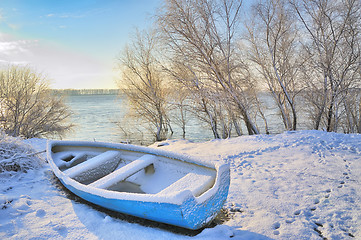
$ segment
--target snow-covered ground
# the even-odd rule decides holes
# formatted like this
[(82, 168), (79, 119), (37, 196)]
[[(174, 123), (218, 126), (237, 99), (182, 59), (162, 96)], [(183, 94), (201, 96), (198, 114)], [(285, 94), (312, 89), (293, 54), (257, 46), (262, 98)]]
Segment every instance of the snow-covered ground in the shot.
[[(208, 161), (225, 161), (231, 165), (231, 184), (228, 199), (224, 208), (230, 219), (222, 224), (212, 228), (208, 228), (193, 237), (165, 229), (116, 218), (105, 211), (99, 211), (84, 203), (74, 200), (59, 184), (44, 160), (40, 168), (22, 173), (17, 173), (12, 176), (0, 175), (0, 239), (174, 239), (327, 239), (361, 239), (361, 135), (328, 133), (319, 131), (302, 131), (271, 135), (246, 136), (224, 140), (214, 140), (202, 143), (193, 143), (183, 140), (168, 140), (163, 144), (162, 149), (189, 155)], [(26, 141), (37, 151), (45, 150), (46, 140), (34, 139)], [(157, 147), (156, 143), (151, 147)]]

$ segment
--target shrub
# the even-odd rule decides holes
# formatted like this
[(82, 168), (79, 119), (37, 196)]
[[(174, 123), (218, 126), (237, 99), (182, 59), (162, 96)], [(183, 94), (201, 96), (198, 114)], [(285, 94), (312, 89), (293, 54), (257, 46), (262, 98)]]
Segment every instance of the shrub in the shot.
[(37, 168), (40, 164), (39, 158), (34, 154), (34, 150), (29, 146), (24, 143), (21, 138), (16, 138), (9, 136), (0, 130), (0, 175), (11, 172), (27, 172), (27, 170)]
[(0, 126), (8, 135), (15, 136), (22, 136), (26, 138), (39, 137), (50, 135), (54, 135), (63, 136), (66, 132), (70, 130), (73, 125), (67, 121), (71, 113), (69, 109), (64, 103), (62, 98), (53, 94), (49, 87), (48, 80), (40, 74), (25, 66), (11, 66), (6, 69), (0, 70)]

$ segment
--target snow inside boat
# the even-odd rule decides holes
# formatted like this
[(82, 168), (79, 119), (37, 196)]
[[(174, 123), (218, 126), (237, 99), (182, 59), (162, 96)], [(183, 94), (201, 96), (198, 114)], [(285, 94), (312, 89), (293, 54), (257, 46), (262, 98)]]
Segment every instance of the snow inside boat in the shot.
[(198, 161), (187, 156), (152, 148), (123, 144), (91, 142), (67, 141), (49, 141), (47, 147), (48, 160), (52, 169), (63, 185), (76, 195), (90, 202), (108, 209), (151, 220), (165, 223), (189, 229), (198, 229), (210, 223), (221, 209), (227, 197), (230, 183), (230, 173), (228, 164), (216, 165), (211, 163)]

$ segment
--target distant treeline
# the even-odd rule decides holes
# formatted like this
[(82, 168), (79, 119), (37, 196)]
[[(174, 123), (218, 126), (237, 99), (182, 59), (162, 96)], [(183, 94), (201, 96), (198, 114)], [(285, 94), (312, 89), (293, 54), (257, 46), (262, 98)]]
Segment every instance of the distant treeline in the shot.
[(119, 94), (119, 90), (117, 89), (52, 89), (52, 92), (57, 95), (66, 95), (70, 96), (79, 95), (115, 95)]

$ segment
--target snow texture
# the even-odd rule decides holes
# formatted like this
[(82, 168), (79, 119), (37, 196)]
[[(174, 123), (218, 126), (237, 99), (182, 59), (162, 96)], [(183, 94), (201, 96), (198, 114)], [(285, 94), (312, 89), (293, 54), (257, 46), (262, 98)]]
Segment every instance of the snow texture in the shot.
[(108, 165), (109, 163), (107, 162), (116, 160), (116, 164), (113, 164), (116, 166), (120, 160), (116, 158), (119, 154), (119, 152), (115, 151), (107, 151), (91, 159), (64, 171), (65, 175), (67, 175), (72, 178), (79, 175), (92, 169), (97, 169), (103, 165)]
[(143, 155), (142, 157), (130, 163), (125, 166), (98, 180), (89, 185), (90, 186), (98, 188), (107, 188), (113, 185), (118, 182), (123, 180), (137, 172), (142, 169), (143, 169), (153, 163), (155, 156), (153, 155)]
[[(203, 193), (208, 189), (211, 188), (214, 182), (214, 177), (209, 175), (204, 175), (192, 173), (189, 173), (182, 178), (160, 192), (158, 193), (161, 194), (165, 194), (163, 195), (178, 193), (182, 191), (184, 191), (184, 189), (189, 189), (195, 197), (197, 197)], [(190, 184), (190, 183), (194, 183), (195, 184)]]
[[(107, 212), (99, 211), (83, 202), (75, 201), (60, 186), (47, 164), (39, 168), (29, 169), (27, 173), (17, 172), (8, 177), (0, 177), (0, 239), (174, 239), (361, 239), (361, 135), (328, 133), (320, 131), (299, 131), (273, 135), (246, 136), (224, 140), (214, 140), (202, 143), (193, 143), (183, 140), (168, 140), (161, 148), (165, 150), (180, 153), (215, 163), (228, 162), (231, 167), (231, 182), (229, 194), (225, 207), (229, 220), (212, 228), (206, 228), (194, 237), (172, 232), (164, 228), (151, 227), (117, 218)], [(39, 139), (27, 140), (38, 152), (45, 149), (46, 141)], [(157, 148), (157, 143), (151, 147)]]

